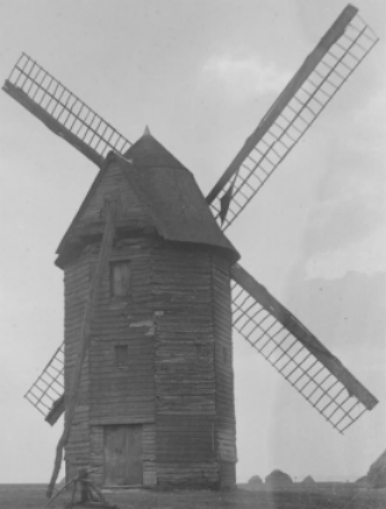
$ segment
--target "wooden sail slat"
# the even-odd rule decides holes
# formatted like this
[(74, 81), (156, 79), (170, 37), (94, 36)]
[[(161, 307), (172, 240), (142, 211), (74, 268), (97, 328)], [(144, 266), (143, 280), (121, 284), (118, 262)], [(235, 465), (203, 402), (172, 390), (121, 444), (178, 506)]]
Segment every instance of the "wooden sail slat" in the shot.
[(94, 163), (101, 166), (108, 152), (112, 150), (122, 154), (131, 146), (130, 142), (113, 127), (31, 58), (23, 53), (14, 67), (8, 79), (4, 82), (3, 90), (40, 120), (54, 133), (64, 139)]
[(373, 409), (378, 401), (308, 329), (289, 311), (281, 304), (240, 265), (236, 265), (231, 269), (232, 285), (233, 328), (239, 333), (329, 422), (341, 433), (355, 422), (364, 411)]
[[(47, 418), (48, 415), (53, 407), (55, 402), (64, 392), (64, 342), (57, 349), (41, 373), (28, 390), (24, 396), (35, 408)], [(57, 419), (49, 424), (53, 425)], [(56, 417), (59, 418), (60, 414)]]
[(206, 198), (219, 224), (225, 229), (236, 219), (308, 130), (331, 100), (378, 41), (377, 37), (358, 15), (358, 10), (349, 4), (327, 32), (288, 84), (241, 149)]

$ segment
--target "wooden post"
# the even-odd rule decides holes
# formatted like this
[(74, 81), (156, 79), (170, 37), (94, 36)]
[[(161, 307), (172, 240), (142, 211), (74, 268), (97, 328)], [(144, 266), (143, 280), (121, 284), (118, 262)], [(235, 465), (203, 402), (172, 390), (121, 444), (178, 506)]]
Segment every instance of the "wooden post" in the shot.
[(51, 498), (56, 481), (58, 476), (63, 455), (63, 450), (69, 438), (73, 419), (77, 402), (78, 392), (83, 364), (91, 338), (91, 327), (97, 302), (100, 285), (111, 252), (115, 231), (114, 222), (116, 206), (114, 201), (107, 203), (106, 212), (106, 222), (97, 264), (91, 283), (81, 330), (79, 346), (79, 351), (74, 369), (69, 392), (66, 396), (67, 401), (64, 430), (56, 449), (56, 455), (54, 467), (50, 482), (47, 491), (47, 497)]

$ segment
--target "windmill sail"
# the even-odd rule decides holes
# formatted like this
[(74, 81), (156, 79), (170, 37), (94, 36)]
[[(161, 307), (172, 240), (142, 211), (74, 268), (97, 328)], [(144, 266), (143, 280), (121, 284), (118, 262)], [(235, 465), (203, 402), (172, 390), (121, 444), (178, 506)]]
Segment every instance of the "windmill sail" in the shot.
[[(360, 17), (356, 8), (348, 5), (327, 32), (288, 84), (221, 177), (207, 197), (207, 201), (219, 223), (224, 230), (234, 221), (302, 137), (353, 72), (377, 42), (378, 38)], [(222, 197), (228, 193), (232, 194), (225, 219)]]
[(342, 433), (367, 410), (371, 410), (379, 401), (350, 373), (334, 355), (261, 285), (240, 266), (236, 265), (231, 269), (232, 285), (233, 326), (310, 404), (335, 428)]
[(62, 343), (52, 357), (39, 376), (24, 396), (40, 413), (44, 415), (46, 421), (53, 425), (64, 411), (63, 399), (64, 389), (64, 343)]
[(113, 150), (122, 154), (130, 147), (131, 143), (69, 90), (27, 55), (23, 52), (2, 89), (11, 96), (44, 123), (51, 131), (62, 137), (96, 164), (100, 166), (109, 151)]

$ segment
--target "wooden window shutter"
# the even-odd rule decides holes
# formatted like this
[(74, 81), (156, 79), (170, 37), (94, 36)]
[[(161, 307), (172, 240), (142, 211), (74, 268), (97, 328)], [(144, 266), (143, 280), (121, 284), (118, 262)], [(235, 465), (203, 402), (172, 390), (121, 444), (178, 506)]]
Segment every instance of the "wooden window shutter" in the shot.
[(130, 263), (128, 260), (110, 262), (110, 295), (115, 297), (119, 297), (123, 298), (128, 296), (130, 293)]

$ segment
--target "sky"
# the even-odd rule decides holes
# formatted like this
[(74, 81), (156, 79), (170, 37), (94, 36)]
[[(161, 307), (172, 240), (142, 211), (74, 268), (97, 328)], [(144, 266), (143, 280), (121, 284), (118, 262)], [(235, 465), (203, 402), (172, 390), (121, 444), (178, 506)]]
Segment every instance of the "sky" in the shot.
[[(237, 478), (240, 483), (257, 474), (263, 478), (277, 467), (299, 480), (311, 474), (316, 480), (353, 480), (365, 474), (371, 464), (386, 448), (385, 317), (386, 293), (386, 137), (386, 47), (386, 2), (379, 0), (355, 0), (360, 13), (381, 39), (264, 188), (226, 233), (242, 255), (242, 265), (313, 332), (381, 402), (341, 436), (240, 337), (234, 336), (234, 357), (238, 457)], [(193, 172), (204, 194), (208, 193), (287, 82), (346, 4), (340, 0), (113, 0), (0, 0), (0, 80), (6, 79), (22, 50), (31, 56), (134, 143), (148, 125), (153, 135)], [(56, 444), (62, 430), (62, 420), (52, 429), (23, 396), (63, 339), (63, 274), (54, 264), (56, 248), (96, 175), (97, 168), (4, 93), (0, 95), (0, 349), (0, 483), (48, 482), (51, 472)]]

